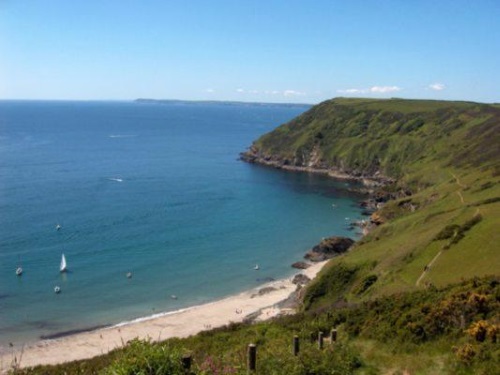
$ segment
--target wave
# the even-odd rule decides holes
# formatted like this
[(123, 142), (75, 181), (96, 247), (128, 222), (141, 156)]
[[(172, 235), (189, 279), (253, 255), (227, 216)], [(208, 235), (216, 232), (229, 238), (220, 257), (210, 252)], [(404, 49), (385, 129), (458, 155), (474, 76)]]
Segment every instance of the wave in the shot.
[[(282, 284), (288, 280), (292, 280), (293, 276), (283, 278), (268, 280), (266, 283), (247, 289), (215, 299), (206, 301), (201, 303), (178, 309), (169, 311), (165, 311), (121, 322), (113, 325), (108, 325), (102, 329), (108, 329), (117, 328), (133, 324), (151, 320), (162, 317), (179, 314), (188, 311), (215, 305), (221, 302), (241, 297), (245, 295), (252, 295), (259, 292), (259, 290), (270, 287), (274, 287), (278, 289)], [(294, 273), (299, 274), (300, 272)]]
[(128, 321), (124, 321), (111, 326), (106, 327), (105, 329), (108, 328), (116, 328), (124, 326), (141, 322), (147, 321), (161, 317), (177, 314), (194, 309), (195, 308), (208, 304), (210, 303), (205, 303), (207, 304), (202, 304), (189, 307), (183, 308), (177, 310), (157, 313), (147, 316), (136, 318)]

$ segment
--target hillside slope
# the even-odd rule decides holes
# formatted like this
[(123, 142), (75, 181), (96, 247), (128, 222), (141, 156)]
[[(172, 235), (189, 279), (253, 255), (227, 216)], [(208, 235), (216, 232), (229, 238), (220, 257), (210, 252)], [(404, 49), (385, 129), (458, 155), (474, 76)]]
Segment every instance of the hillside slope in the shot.
[[(356, 268), (356, 273), (339, 295), (321, 300), (320, 295), (311, 298), (319, 304), (332, 303), (332, 299), (344, 298), (359, 300), (384, 294), (419, 288), (432, 284), (442, 286), (466, 278), (498, 273), (500, 269), (499, 241), (500, 207), (500, 109), (492, 105), (478, 103), (396, 99), (380, 100), (338, 98), (319, 104), (295, 119), (258, 139), (243, 156), (244, 160), (286, 169), (312, 171), (379, 182), (378, 197), (393, 198), (371, 217), (379, 225), (348, 253), (331, 262), (330, 269), (340, 262)], [(328, 278), (328, 267), (323, 273), (324, 278)]]
[[(416, 168), (439, 161), (439, 165), (460, 168), (467, 167), (498, 168), (499, 152), (498, 146), (499, 136), (500, 110), (493, 105), (465, 102), (454, 102), (393, 99), (387, 100), (352, 99), (338, 98), (317, 105), (291, 121), (258, 139), (244, 156), (246, 160), (283, 167), (302, 167), (341, 172), (351, 176), (368, 177), (386, 176), (400, 179)], [(434, 182), (425, 180), (418, 183)]]

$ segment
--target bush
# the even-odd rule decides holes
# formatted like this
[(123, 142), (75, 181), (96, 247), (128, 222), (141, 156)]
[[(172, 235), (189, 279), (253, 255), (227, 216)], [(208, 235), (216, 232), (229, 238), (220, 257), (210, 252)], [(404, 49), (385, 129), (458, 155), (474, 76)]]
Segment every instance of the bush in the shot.
[(358, 295), (363, 293), (368, 289), (378, 280), (378, 276), (373, 274), (366, 277), (365, 277), (358, 288), (357, 292), (356, 292)]
[(456, 224), (448, 225), (437, 234), (434, 240), (440, 240), (451, 239), (449, 244), (455, 244), (465, 237), (465, 233), (482, 220), (482, 217), (479, 213), (467, 221), (461, 226)]
[(461, 226), (454, 224), (450, 225), (448, 225), (439, 232), (434, 239), (435, 241), (443, 240), (451, 238), (455, 235), (456, 232), (457, 234)]
[(172, 349), (163, 344), (152, 344), (149, 342), (135, 339), (128, 344), (122, 355), (115, 360), (113, 364), (104, 370), (102, 374), (109, 375), (167, 375), (184, 374), (181, 361), (181, 355), (178, 349)]
[(327, 272), (319, 276), (307, 289), (303, 301), (304, 307), (306, 310), (311, 308), (312, 305), (319, 299), (325, 296), (329, 296), (328, 300), (333, 300), (337, 301), (342, 299), (343, 295), (349, 286), (353, 281), (358, 269), (356, 266), (350, 266), (340, 263), (327, 270)]

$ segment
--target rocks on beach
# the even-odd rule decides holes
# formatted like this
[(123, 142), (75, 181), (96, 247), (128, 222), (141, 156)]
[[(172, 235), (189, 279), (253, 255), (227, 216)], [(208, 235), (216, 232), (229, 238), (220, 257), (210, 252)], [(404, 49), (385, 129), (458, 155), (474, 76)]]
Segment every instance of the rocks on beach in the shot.
[(311, 281), (311, 279), (307, 276), (303, 274), (299, 274), (295, 275), (292, 281), (293, 284), (298, 285), (305, 285)]
[(328, 238), (323, 239), (320, 243), (307, 252), (304, 258), (309, 260), (315, 262), (323, 261), (334, 257), (345, 252), (354, 244), (354, 240), (344, 237), (333, 236)]
[(299, 261), (294, 263), (290, 266), (293, 268), (300, 269), (306, 269), (310, 267), (311, 265), (311, 264), (301, 261)]
[(255, 297), (264, 295), (272, 292), (278, 290), (274, 287), (265, 287), (261, 289), (256, 293), (258, 294), (254, 294), (249, 298), (255, 298)]

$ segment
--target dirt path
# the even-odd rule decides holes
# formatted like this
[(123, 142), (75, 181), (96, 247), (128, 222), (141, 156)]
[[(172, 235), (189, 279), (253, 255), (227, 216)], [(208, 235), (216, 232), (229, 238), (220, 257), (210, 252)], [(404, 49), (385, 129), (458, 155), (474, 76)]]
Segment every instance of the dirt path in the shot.
[[(450, 172), (453, 177), (455, 178), (457, 185), (463, 189), (467, 187), (467, 186), (461, 183), (459, 179), (454, 173)], [(465, 201), (461, 192), (462, 191), (458, 191), (456, 192), (459, 197), (461, 201), (462, 205), (465, 205)]]
[[(415, 285), (419, 287), (420, 283), (425, 276), (428, 271), (430, 271), (430, 270), (432, 266), (441, 255), (443, 251), (444, 250), (440, 250), (438, 254), (434, 257), (428, 265), (426, 265), (425, 269), (417, 280)], [(450, 172), (459, 187), (463, 189), (467, 187), (467, 186), (461, 183), (459, 179), (454, 173)], [(463, 205), (465, 205), (465, 201), (461, 191), (456, 191), (456, 193), (459, 197), (462, 204)], [(479, 210), (478, 208), (475, 214), (475, 215), (479, 214)]]
[(442, 254), (443, 250), (440, 250), (439, 252), (431, 261), (426, 267), (416, 282), (415, 286), (419, 286), (420, 283), (426, 274), (431, 268), (435, 262), (440, 256)]

